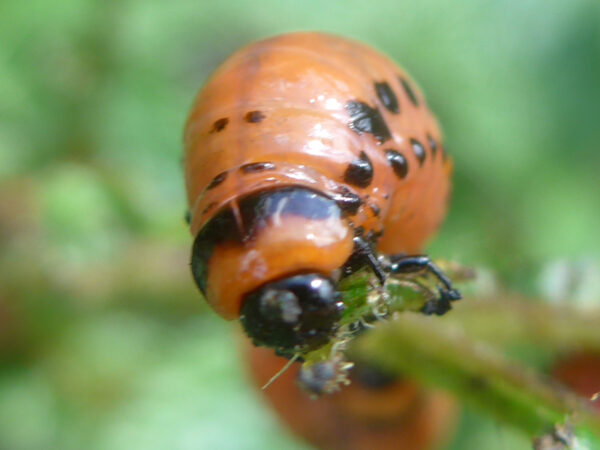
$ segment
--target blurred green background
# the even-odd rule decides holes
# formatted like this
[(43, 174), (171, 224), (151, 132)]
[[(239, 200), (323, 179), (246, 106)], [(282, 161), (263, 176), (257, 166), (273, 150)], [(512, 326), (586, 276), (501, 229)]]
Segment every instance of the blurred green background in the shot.
[[(598, 0), (390, 1), (183, 1), (5, 0), (0, 3), (0, 443), (1, 449), (252, 449), (305, 448), (276, 423), (245, 380), (229, 326), (214, 315), (199, 298), (188, 271), (190, 237), (183, 219), (185, 209), (181, 163), (182, 126), (195, 93), (215, 66), (238, 47), (258, 38), (293, 30), (321, 30), (342, 34), (373, 45), (406, 67), (422, 87), (442, 124), (456, 167), (453, 207), (442, 231), (431, 248), (432, 255), (492, 269), (508, 287), (534, 294), (544, 267), (561, 260), (596, 260), (600, 254), (600, 9)], [(476, 413), (467, 410), (452, 449), (529, 448), (528, 440)]]

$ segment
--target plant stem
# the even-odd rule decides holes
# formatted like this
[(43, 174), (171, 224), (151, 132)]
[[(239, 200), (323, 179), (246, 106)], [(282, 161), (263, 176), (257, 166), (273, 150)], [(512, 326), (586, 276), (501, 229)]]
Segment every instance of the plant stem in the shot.
[(350, 357), (370, 361), (391, 373), (408, 374), (423, 381), (449, 390), (463, 400), (488, 411), (504, 422), (509, 423), (532, 436), (550, 431), (555, 424), (571, 420), (577, 430), (600, 432), (600, 417), (594, 414), (583, 400), (532, 371), (509, 361), (489, 345), (469, 338), (459, 327), (444, 324), (444, 318), (427, 317), (409, 312), (394, 315), (394, 319), (380, 325), (354, 342), (350, 350)]

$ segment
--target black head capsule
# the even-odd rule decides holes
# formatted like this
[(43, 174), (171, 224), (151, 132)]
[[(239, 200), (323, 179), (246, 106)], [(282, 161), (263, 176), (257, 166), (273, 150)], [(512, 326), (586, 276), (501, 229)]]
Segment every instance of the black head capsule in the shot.
[(301, 274), (268, 283), (246, 296), (243, 302), (240, 319), (246, 332), (256, 345), (276, 348), (281, 354), (291, 355), (300, 350), (304, 351), (317, 348), (327, 343), (336, 330), (344, 307), (335, 285), (330, 279), (319, 274)]

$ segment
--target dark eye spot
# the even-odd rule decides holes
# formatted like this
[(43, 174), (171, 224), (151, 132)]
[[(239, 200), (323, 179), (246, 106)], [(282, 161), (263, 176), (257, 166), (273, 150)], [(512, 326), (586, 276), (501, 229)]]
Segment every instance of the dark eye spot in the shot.
[(371, 134), (381, 143), (391, 138), (391, 134), (379, 110), (371, 107), (365, 103), (353, 100), (347, 102), (345, 107), (349, 114), (352, 121), (350, 122), (349, 127), (358, 134), (367, 133)]
[(262, 171), (273, 170), (277, 167), (273, 164), (268, 162), (258, 162), (254, 163), (251, 163), (240, 166), (240, 171), (246, 174), (251, 173), (261, 172)]
[(228, 173), (226, 172), (221, 172), (221, 173), (214, 177), (208, 185), (206, 189), (208, 190), (212, 189), (216, 187), (224, 181), (227, 177)]
[(229, 122), (229, 118), (223, 118), (219, 119), (214, 122), (211, 130), (210, 133), (218, 132), (222, 131), (226, 127)]
[(415, 139), (410, 140), (413, 151), (418, 160), (420, 165), (422, 166), (426, 158), (426, 154), (425, 149), (421, 143)]
[(184, 219), (185, 217), (185, 221), (189, 226), (191, 223), (191, 214), (189, 210), (187, 210), (186, 209)]
[(258, 123), (262, 121), (266, 116), (260, 111), (256, 110), (257, 111), (251, 111), (245, 114), (244, 119), (246, 122), (251, 123)]
[(413, 89), (407, 80), (401, 77), (399, 79), (407, 96), (413, 104), (413, 105), (418, 106), (419, 102)]
[(408, 173), (408, 163), (406, 159), (403, 155), (398, 152), (394, 150), (386, 150), (386, 155), (388, 162), (397, 176), (402, 179), (406, 177)]
[(427, 134), (427, 138), (429, 146), (431, 150), (433, 156), (435, 156), (437, 151), (437, 144), (436, 142), (430, 134)]
[(344, 180), (348, 183), (363, 188), (367, 187), (371, 182), (373, 178), (373, 167), (366, 153), (362, 151), (357, 159), (356, 159), (349, 164), (344, 175)]
[(396, 96), (387, 82), (380, 82), (375, 84), (375, 90), (379, 99), (386, 109), (394, 114), (398, 114), (400, 111), (398, 101)]

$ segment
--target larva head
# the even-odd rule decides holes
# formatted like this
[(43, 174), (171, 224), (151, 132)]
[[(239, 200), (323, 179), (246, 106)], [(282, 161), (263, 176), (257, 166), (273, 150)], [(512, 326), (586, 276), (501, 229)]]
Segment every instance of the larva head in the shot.
[(327, 277), (314, 273), (289, 276), (276, 281), (270, 282), (247, 295), (244, 299), (241, 312), (241, 321), (247, 333), (256, 344), (273, 347), (283, 354), (293, 353), (297, 349), (315, 348), (326, 343), (335, 329), (343, 307), (334, 283)]
[(337, 271), (353, 252), (353, 234), (336, 202), (321, 194), (302, 187), (289, 186), (281, 188), (257, 192), (238, 199), (215, 214), (196, 236), (192, 256), (192, 271), (197, 284), (213, 308), (226, 319), (240, 318), (247, 333), (257, 344), (276, 348), (279, 352), (288, 354), (320, 346), (335, 332), (342, 308), (334, 279)]

